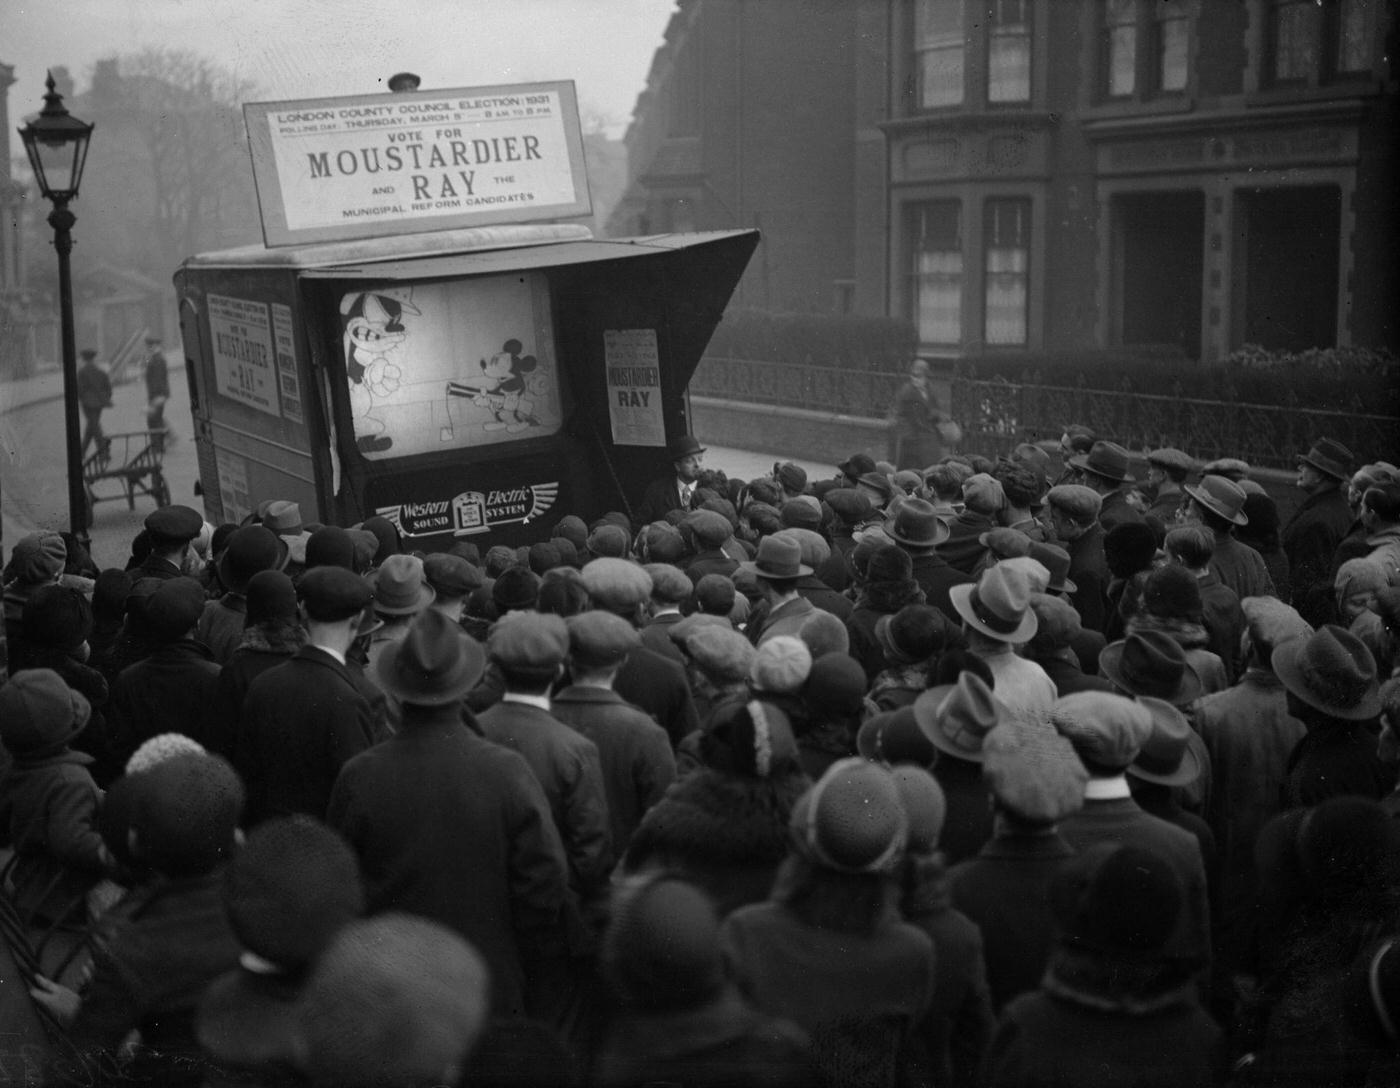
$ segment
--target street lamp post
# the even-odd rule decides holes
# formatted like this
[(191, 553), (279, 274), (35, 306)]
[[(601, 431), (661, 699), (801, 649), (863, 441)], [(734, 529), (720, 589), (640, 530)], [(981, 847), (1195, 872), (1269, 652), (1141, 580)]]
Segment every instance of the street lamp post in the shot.
[(77, 219), (67, 205), (77, 196), (93, 126), (71, 116), (63, 104), (50, 71), (46, 81), (45, 105), (39, 115), (18, 129), (42, 195), (54, 204), (47, 221), (53, 229), (58, 261), (70, 531), (85, 548), (89, 546), (86, 493), (82, 470), (82, 450), (77, 391), (77, 371), (70, 259), (72, 244), (71, 230)]

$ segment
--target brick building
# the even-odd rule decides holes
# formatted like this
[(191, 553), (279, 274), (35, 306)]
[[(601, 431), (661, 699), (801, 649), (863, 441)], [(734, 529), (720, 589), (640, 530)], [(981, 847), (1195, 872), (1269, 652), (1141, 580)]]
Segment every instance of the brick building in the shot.
[(769, 0), (681, 0), (629, 129), (630, 185), (609, 226), (615, 233), (758, 225), (765, 235), (737, 303), (773, 309), (886, 313), (911, 317), (925, 352), (938, 357), (1142, 344), (1177, 345), (1190, 357), (1217, 360), (1245, 342), (1283, 349), (1350, 345), (1400, 347), (1393, 300), (1400, 291), (1396, 270), (1396, 15), (1393, 0), (862, 0), (827, 5)]

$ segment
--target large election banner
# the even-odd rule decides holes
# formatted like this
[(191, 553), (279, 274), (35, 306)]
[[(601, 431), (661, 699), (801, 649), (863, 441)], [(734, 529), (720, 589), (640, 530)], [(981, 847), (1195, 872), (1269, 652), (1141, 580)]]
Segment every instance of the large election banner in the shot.
[(244, 106), (265, 240), (268, 247), (587, 215), (591, 210), (573, 82), (544, 83), (250, 104)]

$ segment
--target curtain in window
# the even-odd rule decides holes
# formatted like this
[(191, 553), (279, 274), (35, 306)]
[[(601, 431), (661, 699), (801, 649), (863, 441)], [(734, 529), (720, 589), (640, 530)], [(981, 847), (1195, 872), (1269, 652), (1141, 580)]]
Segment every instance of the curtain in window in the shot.
[(1316, 68), (1317, 46), (1314, 21), (1307, 0), (1276, 0), (1273, 11), (1273, 77), (1278, 82), (1305, 81)]
[(984, 341), (990, 345), (1026, 345), (1028, 332), (1029, 202), (1022, 200), (988, 201), (986, 208), (986, 233), (984, 298), (985, 314)]
[(1104, 77), (1106, 94), (1111, 98), (1132, 95), (1136, 87), (1137, 29), (1136, 0), (1106, 0), (1104, 7)]
[(962, 254), (956, 251), (919, 253), (917, 263), (917, 322), (920, 342), (935, 344), (957, 344), (961, 342)]
[(1371, 66), (1371, 45), (1365, 0), (1338, 0), (1336, 13), (1337, 25), (1337, 45), (1335, 65), (1337, 71), (1348, 73), (1370, 70)]
[(920, 0), (916, 9), (915, 34), (919, 88), (919, 106), (929, 108), (959, 104), (964, 98), (963, 73), (964, 30), (963, 25), (963, 0)]
[(993, 103), (1026, 102), (1030, 101), (1031, 47), (1030, 0), (998, 0), (991, 9), (990, 32), (988, 47), (988, 101)]
[(1164, 92), (1184, 91), (1187, 85), (1188, 63), (1189, 21), (1182, 0), (1169, 0), (1158, 5), (1158, 90)]

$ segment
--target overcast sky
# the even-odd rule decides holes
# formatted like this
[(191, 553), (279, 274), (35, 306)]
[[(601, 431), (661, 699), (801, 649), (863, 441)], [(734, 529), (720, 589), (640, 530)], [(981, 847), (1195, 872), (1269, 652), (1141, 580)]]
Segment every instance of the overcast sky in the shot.
[(261, 101), (365, 94), (386, 90), (382, 82), (395, 72), (408, 69), (421, 75), (424, 89), (572, 79), (577, 86), (581, 112), (603, 114), (613, 135), (623, 133), (674, 5), (674, 0), (0, 0), (0, 61), (14, 66), (17, 80), (8, 93), (13, 124), (41, 107), (46, 67), (67, 66), (80, 92), (86, 90), (94, 61), (151, 46), (189, 50), (213, 60), (239, 78), (257, 84)]

